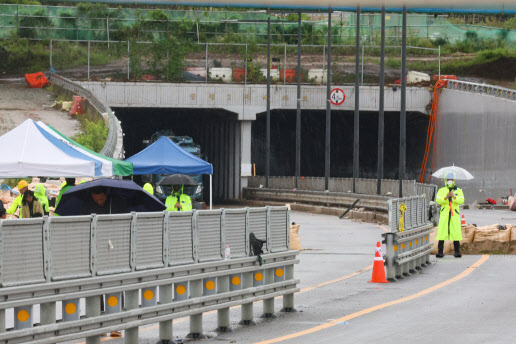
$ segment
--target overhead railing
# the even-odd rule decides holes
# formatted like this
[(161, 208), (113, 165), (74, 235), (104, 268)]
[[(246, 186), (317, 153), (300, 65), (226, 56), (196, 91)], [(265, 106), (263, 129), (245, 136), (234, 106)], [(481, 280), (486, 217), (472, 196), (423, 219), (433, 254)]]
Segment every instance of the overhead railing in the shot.
[(448, 80), (447, 84), (447, 88), (455, 90), (465, 91), (498, 97), (507, 99), (512, 100), (516, 100), (516, 90), (485, 84), (481, 84), (477, 83), (469, 82), (454, 80)]

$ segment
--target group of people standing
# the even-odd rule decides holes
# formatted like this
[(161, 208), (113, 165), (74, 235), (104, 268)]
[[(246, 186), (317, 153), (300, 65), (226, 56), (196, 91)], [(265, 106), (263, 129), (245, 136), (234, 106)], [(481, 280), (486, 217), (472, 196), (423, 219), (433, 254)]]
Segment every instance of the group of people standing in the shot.
[[(49, 214), (49, 201), (46, 195), (46, 190), (43, 184), (36, 185), (34, 191), (28, 189), (28, 181), (22, 180), (18, 184), (19, 194), (9, 208), (5, 209), (4, 205), (0, 201), (0, 219), (6, 218), (6, 215), (14, 214), (19, 208), (19, 218), (30, 218), (41, 217)], [(109, 190), (105, 188), (99, 188), (91, 191), (91, 202), (86, 202), (84, 206), (88, 208), (87, 213), (107, 214), (114, 213), (122, 213), (124, 212), (120, 206), (121, 202), (109, 202), (110, 206), (108, 210), (105, 209), (106, 201), (110, 196)], [(192, 202), (190, 196), (184, 193), (182, 185), (174, 185), (171, 195), (167, 197), (165, 202), (166, 210), (171, 211), (187, 211), (192, 210)], [(75, 178), (66, 178), (56, 199), (55, 206), (57, 208), (63, 194), (76, 185)], [(144, 190), (153, 195), (154, 190), (151, 184), (147, 183), (143, 187)], [(118, 205), (118, 211), (113, 212), (112, 204)], [(60, 215), (56, 213), (54, 215)]]

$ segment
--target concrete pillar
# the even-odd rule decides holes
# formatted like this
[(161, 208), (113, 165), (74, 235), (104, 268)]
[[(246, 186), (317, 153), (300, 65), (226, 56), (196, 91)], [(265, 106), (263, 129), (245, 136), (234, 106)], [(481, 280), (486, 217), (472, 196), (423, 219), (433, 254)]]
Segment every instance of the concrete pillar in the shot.
[(253, 176), (253, 171), (251, 159), (251, 142), (252, 138), (251, 131), (252, 121), (248, 120), (243, 120), (245, 121), (241, 121), (241, 139), (240, 143), (241, 159), (241, 188), (247, 187), (248, 183), (248, 177)]

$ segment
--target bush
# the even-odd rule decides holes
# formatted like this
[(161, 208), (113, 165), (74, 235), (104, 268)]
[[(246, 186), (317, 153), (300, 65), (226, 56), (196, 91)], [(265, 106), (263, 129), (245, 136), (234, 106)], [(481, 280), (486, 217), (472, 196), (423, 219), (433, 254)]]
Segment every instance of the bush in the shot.
[(84, 117), (79, 117), (79, 119), (83, 133), (76, 134), (71, 138), (78, 143), (96, 152), (100, 152), (104, 146), (107, 138), (108, 133), (108, 129), (103, 119), (99, 119), (95, 120)]

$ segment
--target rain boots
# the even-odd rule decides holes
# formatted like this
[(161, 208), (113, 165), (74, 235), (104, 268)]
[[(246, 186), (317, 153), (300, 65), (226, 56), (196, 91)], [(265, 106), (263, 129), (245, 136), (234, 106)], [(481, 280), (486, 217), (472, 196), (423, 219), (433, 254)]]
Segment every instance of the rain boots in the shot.
[(443, 249), (444, 251), (444, 241), (442, 240), (441, 239), (438, 243), (438, 253), (436, 254), (436, 258), (443, 258), (444, 256)]
[(463, 257), (462, 256), (460, 250), (460, 242), (458, 241), (454, 241), (454, 257), (459, 258)]

